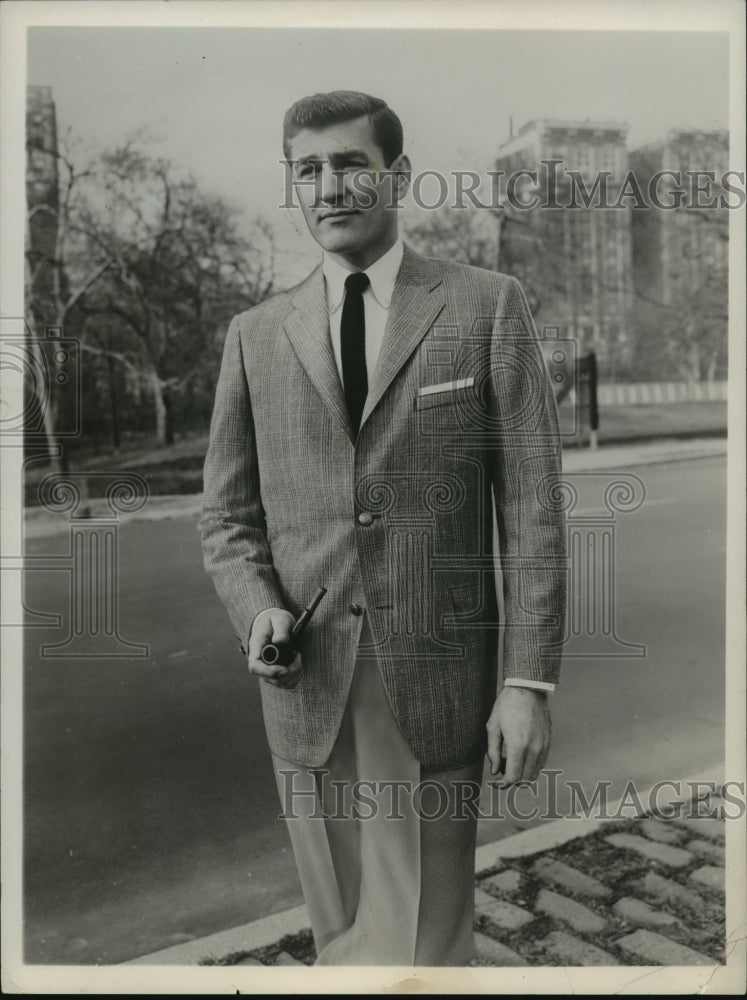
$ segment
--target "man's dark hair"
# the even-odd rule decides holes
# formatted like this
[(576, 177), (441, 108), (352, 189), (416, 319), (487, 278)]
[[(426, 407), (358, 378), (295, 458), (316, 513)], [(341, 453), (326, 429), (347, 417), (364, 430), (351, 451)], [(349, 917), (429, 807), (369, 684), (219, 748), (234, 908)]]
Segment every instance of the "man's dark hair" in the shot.
[(367, 115), (376, 141), (383, 154), (385, 166), (389, 166), (403, 152), (403, 132), (401, 123), (398, 117), (383, 100), (360, 92), (342, 90), (317, 94), (300, 99), (286, 112), (283, 123), (283, 148), (286, 159), (290, 159), (290, 143), (294, 136), (304, 129), (320, 129), (330, 125), (348, 121)]

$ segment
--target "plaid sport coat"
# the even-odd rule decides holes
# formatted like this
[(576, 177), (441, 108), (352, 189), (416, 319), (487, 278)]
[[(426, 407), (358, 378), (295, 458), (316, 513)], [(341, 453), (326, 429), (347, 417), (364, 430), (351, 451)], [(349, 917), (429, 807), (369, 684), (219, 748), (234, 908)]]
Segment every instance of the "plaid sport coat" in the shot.
[(372, 375), (358, 438), (354, 440), (332, 349), (321, 265), (298, 287), (271, 298), (233, 319), (226, 338), (204, 470), (204, 501), (200, 524), (204, 561), (242, 643), (246, 644), (255, 615), (275, 605), (298, 615), (320, 584), (329, 588), (301, 642), (303, 674), (293, 691), (261, 683), (264, 719), (271, 751), (286, 759), (311, 766), (323, 765), (333, 747), (347, 700), (365, 608), (390, 705), (407, 744), (426, 770), (462, 767), (485, 751), (485, 725), (496, 696), (499, 622), (495, 564), (499, 552), (504, 596), (504, 676), (549, 681), (558, 678), (565, 607), (565, 526), (559, 498), (560, 448), (555, 401), (537, 335), (521, 286), (513, 277), (421, 256), (405, 245), (377, 367)]

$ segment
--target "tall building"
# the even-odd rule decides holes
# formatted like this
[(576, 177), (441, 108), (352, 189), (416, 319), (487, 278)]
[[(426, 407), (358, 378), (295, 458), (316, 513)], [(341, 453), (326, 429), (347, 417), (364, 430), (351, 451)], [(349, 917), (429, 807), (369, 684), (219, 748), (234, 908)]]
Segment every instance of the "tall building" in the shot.
[[(496, 169), (505, 173), (500, 187), (508, 201), (502, 226), (500, 268), (515, 274), (524, 282), (539, 326), (558, 326), (560, 335), (575, 338), (581, 351), (594, 347), (605, 375), (612, 378), (627, 361), (630, 353), (629, 316), (631, 292), (632, 256), (630, 207), (603, 207), (615, 202), (627, 172), (626, 124), (613, 122), (540, 120), (530, 121), (498, 149)], [(508, 182), (513, 173), (529, 170), (537, 172), (537, 183), (524, 190), (527, 197), (538, 204), (530, 208), (512, 207)], [(584, 192), (591, 193), (601, 172), (607, 195), (584, 198)]]
[(729, 143), (727, 131), (680, 130), (672, 130), (661, 140), (630, 152), (630, 161), (641, 189), (656, 192), (656, 203), (632, 212), (633, 274), (640, 356), (649, 355), (653, 369), (663, 369), (669, 376), (695, 381), (724, 378), (727, 372), (728, 314), (728, 252), (729, 210), (723, 202), (727, 193), (720, 187), (724, 172), (728, 169)]
[[(718, 202), (723, 193), (718, 181), (728, 168), (729, 143), (727, 131), (672, 130), (661, 140), (630, 152), (630, 166), (644, 191), (658, 174), (667, 171), (657, 186), (659, 200), (666, 208), (653, 207), (633, 210), (632, 228), (634, 288), (641, 294), (663, 305), (671, 305), (682, 291), (699, 287), (706, 268), (711, 276), (716, 272), (726, 273), (728, 266), (728, 209)], [(694, 196), (692, 172), (701, 173), (702, 193)], [(715, 207), (692, 207), (695, 196), (701, 206), (707, 206), (715, 199)], [(715, 181), (709, 185), (705, 172), (715, 173)]]

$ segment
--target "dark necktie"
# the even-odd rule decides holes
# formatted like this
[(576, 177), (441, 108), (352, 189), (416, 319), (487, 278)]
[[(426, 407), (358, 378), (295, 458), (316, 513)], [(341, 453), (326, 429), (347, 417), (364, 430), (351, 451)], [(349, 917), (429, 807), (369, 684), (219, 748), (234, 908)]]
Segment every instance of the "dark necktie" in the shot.
[(341, 353), (344, 391), (348, 410), (354, 432), (357, 436), (368, 390), (365, 348), (365, 319), (363, 293), (369, 284), (369, 277), (363, 272), (357, 272), (348, 276), (345, 282), (346, 291), (341, 320)]

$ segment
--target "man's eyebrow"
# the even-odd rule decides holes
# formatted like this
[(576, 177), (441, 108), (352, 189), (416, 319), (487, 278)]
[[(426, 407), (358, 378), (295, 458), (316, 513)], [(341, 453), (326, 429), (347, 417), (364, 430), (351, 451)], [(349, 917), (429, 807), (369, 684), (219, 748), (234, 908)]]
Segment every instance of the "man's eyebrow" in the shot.
[(330, 161), (342, 161), (361, 158), (367, 160), (369, 157), (365, 150), (352, 149), (337, 153), (333, 153), (330, 157)]
[(346, 150), (345, 152), (333, 153), (328, 157), (318, 154), (310, 154), (298, 158), (292, 161), (301, 164), (305, 163), (334, 162), (344, 162), (349, 160), (362, 158), (368, 161), (368, 154), (363, 150)]

